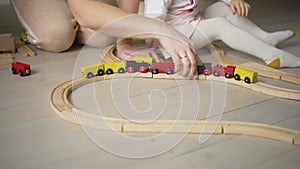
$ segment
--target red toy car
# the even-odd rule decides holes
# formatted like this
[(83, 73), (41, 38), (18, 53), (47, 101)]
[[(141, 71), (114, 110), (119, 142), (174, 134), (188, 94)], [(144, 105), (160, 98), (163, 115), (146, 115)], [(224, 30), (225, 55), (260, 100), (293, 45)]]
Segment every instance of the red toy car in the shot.
[(18, 74), (23, 77), (24, 76), (29, 76), (31, 73), (30, 65), (20, 62), (14, 62), (16, 63), (11, 63), (11, 70), (13, 74)]

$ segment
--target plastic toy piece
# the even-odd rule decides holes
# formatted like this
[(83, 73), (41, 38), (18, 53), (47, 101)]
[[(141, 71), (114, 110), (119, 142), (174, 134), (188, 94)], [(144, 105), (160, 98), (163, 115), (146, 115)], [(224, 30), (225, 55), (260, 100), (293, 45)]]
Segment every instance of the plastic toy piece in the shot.
[(24, 44), (30, 44), (28, 40), (27, 35), (26, 33), (22, 33), (20, 39)]
[[(55, 88), (51, 94), (51, 105), (55, 112), (63, 119), (75, 124), (105, 130), (113, 130), (121, 132), (164, 132), (166, 131), (176, 133), (201, 133), (245, 135), (259, 137), (276, 140), (299, 146), (300, 146), (300, 131), (266, 124), (252, 123), (248, 122), (228, 121), (189, 121), (167, 120), (159, 120), (149, 123), (135, 123), (122, 119), (99, 116), (84, 112), (75, 108), (68, 99), (71, 92), (81, 86), (91, 82), (103, 80), (103, 76), (99, 76), (92, 80), (83, 78), (71, 80), (64, 83)], [(215, 130), (207, 130), (210, 126), (214, 126)], [(80, 121), (78, 121), (78, 117), (80, 117)], [(235, 80), (227, 79), (233, 81)]]
[(30, 65), (20, 62), (14, 62), (16, 63), (11, 63), (11, 70), (13, 74), (18, 74), (22, 77), (25, 76), (29, 76), (31, 73)]
[(10, 52), (15, 53), (16, 51), (16, 47), (14, 38), (12, 34), (10, 33), (6, 33), (8, 34), (0, 34), (0, 52)]
[(14, 62), (13, 57), (11, 54), (0, 54), (0, 65), (5, 65), (10, 64)]

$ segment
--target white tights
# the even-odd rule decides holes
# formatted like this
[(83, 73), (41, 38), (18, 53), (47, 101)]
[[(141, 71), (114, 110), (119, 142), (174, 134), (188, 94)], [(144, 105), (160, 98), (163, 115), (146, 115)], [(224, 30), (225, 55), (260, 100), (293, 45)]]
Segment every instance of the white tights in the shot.
[(227, 5), (222, 2), (217, 2), (206, 9), (203, 15), (206, 20), (201, 21), (198, 25), (196, 30), (192, 36), (191, 39), (194, 43), (197, 49), (201, 48), (215, 40), (221, 40), (225, 43), (230, 47), (237, 50), (242, 51), (257, 57), (263, 59), (266, 64), (270, 66), (275, 68), (284, 67), (300, 67), (300, 58), (292, 54), (274, 47), (274, 46), (283, 41), (293, 36), (293, 31), (282, 31), (271, 33), (266, 32), (258, 27), (248, 19), (244, 17), (236, 16), (232, 14), (230, 9)]

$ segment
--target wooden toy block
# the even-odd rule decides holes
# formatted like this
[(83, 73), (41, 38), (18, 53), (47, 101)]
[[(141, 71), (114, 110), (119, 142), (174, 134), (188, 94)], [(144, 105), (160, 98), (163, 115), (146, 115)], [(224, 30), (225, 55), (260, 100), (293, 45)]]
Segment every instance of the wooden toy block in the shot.
[(33, 50), (22, 42), (21, 41), (20, 39), (16, 39), (15, 41), (17, 48), (17, 50), (20, 55), (20, 56), (25, 57), (35, 56), (36, 54)]
[(11, 33), (8, 33), (4, 34), (0, 34), (0, 52), (10, 52), (15, 53), (16, 51), (16, 47), (14, 38), (12, 34)]
[(14, 62), (13, 57), (11, 54), (0, 54), (0, 65), (5, 65), (10, 64)]

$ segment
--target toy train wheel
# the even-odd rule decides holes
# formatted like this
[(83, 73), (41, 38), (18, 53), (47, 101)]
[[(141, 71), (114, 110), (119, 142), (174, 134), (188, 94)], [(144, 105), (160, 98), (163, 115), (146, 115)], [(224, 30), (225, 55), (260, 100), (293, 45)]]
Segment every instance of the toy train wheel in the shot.
[(19, 74), (22, 78), (24, 75), (24, 74), (20, 69)]
[(250, 78), (248, 77), (247, 76), (244, 80), (246, 84), (247, 83), (250, 84), (251, 82)]
[(134, 73), (135, 71), (134, 67), (128, 67), (127, 70), (128, 73)]
[(104, 70), (103, 69), (99, 69), (97, 73), (98, 76), (100, 76), (104, 75)]
[(147, 71), (148, 71), (146, 67), (142, 66), (142, 68), (141, 66), (139, 71), (142, 73), (147, 73)]
[(220, 76), (220, 72), (219, 71), (215, 71), (213, 72), (214, 76), (219, 77)]
[(114, 73), (112, 69), (110, 68), (106, 70), (106, 74), (109, 74), (107, 75), (112, 74)]
[(152, 71), (153, 74), (158, 74), (159, 72), (158, 68), (153, 68)]
[(171, 75), (169, 74), (174, 74), (174, 71), (173, 70), (169, 68), (168, 70), (167, 68), (166, 74)]
[(203, 73), (205, 76), (209, 76), (210, 75), (210, 71), (207, 69), (206, 68), (203, 72)]
[(239, 81), (240, 79), (240, 75), (239, 74), (235, 74), (234, 79)]
[(119, 68), (118, 71), (118, 73), (125, 73), (125, 69), (123, 68)]
[(226, 72), (225, 75), (226, 78), (231, 78), (231, 74), (228, 72)]
[(92, 72), (90, 72), (87, 74), (87, 78), (93, 78), (94, 76)]
[(12, 68), (11, 70), (13, 74), (17, 74), (17, 72), (15, 68)]
[(25, 69), (25, 71), (26, 75), (30, 75), (31, 73), (30, 69)]

